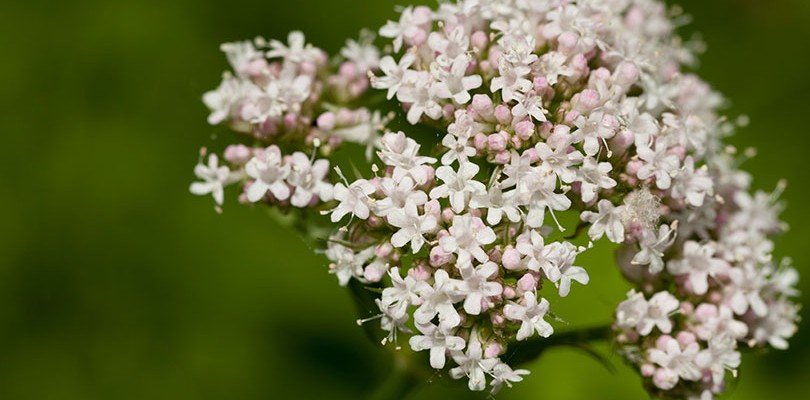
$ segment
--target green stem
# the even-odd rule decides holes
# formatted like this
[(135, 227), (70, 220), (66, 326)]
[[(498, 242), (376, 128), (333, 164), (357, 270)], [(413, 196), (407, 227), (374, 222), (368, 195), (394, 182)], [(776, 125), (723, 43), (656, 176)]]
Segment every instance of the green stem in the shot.
[(606, 360), (593, 351), (589, 344), (598, 341), (604, 341), (610, 339), (612, 335), (612, 331), (610, 326), (606, 325), (564, 332), (556, 333), (548, 338), (543, 338), (537, 337), (525, 341), (510, 343), (508, 353), (502, 358), (512, 365), (516, 365), (532, 361), (539, 357), (544, 351), (557, 346), (572, 346), (585, 351), (594, 356), (597, 356), (599, 361), (605, 364)]

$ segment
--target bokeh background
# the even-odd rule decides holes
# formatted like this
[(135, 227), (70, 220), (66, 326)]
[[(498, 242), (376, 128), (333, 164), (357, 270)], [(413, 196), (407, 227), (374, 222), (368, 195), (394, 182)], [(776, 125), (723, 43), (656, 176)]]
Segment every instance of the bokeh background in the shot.
[[(292, 29), (303, 29), (312, 43), (333, 53), (362, 27), (376, 27), (395, 16), (394, 6), (402, 0), (190, 1), (28, 1), (0, 1), (0, 330), (0, 399), (259, 399), (310, 398), (353, 399), (368, 395), (391, 370), (391, 358), (362, 334), (349, 296), (326, 271), (326, 261), (260, 210), (237, 205), (232, 194), (223, 215), (215, 214), (211, 200), (187, 193), (199, 147), (224, 143), (229, 137), (207, 125), (200, 94), (216, 86), (227, 63), (217, 48), (220, 42), (260, 36), (282, 38)], [(729, 116), (749, 115), (752, 123), (731, 141), (739, 147), (756, 146), (760, 155), (744, 165), (755, 175), (756, 188), (772, 189), (780, 177), (789, 179), (784, 217), (793, 229), (777, 241), (777, 256), (791, 256), (804, 276), (801, 288), (808, 293), (810, 251), (807, 203), (810, 87), (810, 2), (803, 0), (683, 0), (679, 2), (695, 21), (681, 31), (686, 38), (699, 33), (709, 46), (698, 72), (730, 99)], [(614, 376), (584, 354), (568, 349), (554, 349), (529, 366), (532, 373), (525, 382), (497, 396), (502, 399), (646, 399), (635, 374), (614, 357), (618, 370)], [(745, 355), (739, 384), (730, 389), (730, 399), (802, 398), (809, 387), (810, 327), (803, 325), (787, 351)], [(608, 253), (591, 252), (584, 259), (593, 277), (590, 286), (556, 307), (573, 327), (606, 322), (625, 290)], [(410, 399), (480, 399), (461, 388), (438, 383), (417, 387)]]

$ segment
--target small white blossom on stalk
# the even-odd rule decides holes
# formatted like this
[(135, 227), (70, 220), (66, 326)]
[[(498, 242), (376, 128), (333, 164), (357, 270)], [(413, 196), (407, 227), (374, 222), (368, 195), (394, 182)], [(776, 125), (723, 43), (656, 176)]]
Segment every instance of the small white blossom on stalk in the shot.
[(591, 224), (588, 233), (589, 237), (594, 241), (599, 240), (605, 234), (612, 243), (622, 243), (625, 239), (625, 228), (622, 221), (625, 210), (625, 206), (623, 205), (616, 207), (609, 200), (603, 199), (597, 203), (598, 212), (588, 211), (584, 211), (581, 215), (582, 220)]
[(474, 332), (468, 343), (466, 352), (458, 351), (452, 351), (451, 355), (458, 366), (450, 370), (450, 376), (455, 379), (459, 379), (466, 376), (469, 379), (468, 384), (469, 389), (473, 391), (482, 391), (486, 386), (486, 375), (500, 360), (491, 358), (488, 359), (483, 357), (483, 352), (481, 344), (476, 334)]
[(498, 273), (498, 265), (493, 262), (487, 262), (476, 267), (469, 266), (460, 268), (462, 280), (458, 287), (458, 292), (466, 296), (464, 303), (464, 310), (471, 315), (480, 315), (482, 308), (482, 301), (485, 301), (487, 297), (498, 296), (501, 294), (503, 289), (500, 283), (488, 281)]
[(436, 177), (444, 183), (436, 187), (431, 190), (430, 195), (432, 199), (448, 198), (451, 206), (454, 212), (459, 213), (463, 212), (472, 196), (486, 193), (486, 188), (484, 184), (474, 179), (479, 170), (478, 164), (470, 162), (459, 164), (457, 172), (451, 166), (441, 166), (436, 171)]
[(796, 324), (799, 319), (799, 307), (795, 304), (791, 302), (783, 300), (778, 300), (768, 305), (768, 314), (758, 322), (753, 329), (753, 339), (758, 343), (767, 343), (775, 348), (784, 350), (788, 348), (788, 343), (787, 339), (793, 336), (798, 328)]
[(442, 108), (439, 102), (438, 86), (433, 83), (429, 73), (424, 71), (408, 71), (403, 78), (404, 83), (397, 94), (397, 98), (401, 103), (411, 104), (407, 114), (407, 119), (410, 124), (417, 124), (424, 114), (432, 119), (439, 119), (442, 114)]
[(577, 256), (581, 251), (569, 242), (555, 242), (550, 244), (543, 249), (544, 262), (542, 267), (545, 276), (559, 288), (559, 297), (566, 297), (570, 291), (571, 281), (575, 281), (583, 285), (587, 285), (589, 281), (589, 276), (584, 268), (573, 265)]
[(448, 128), (448, 133), (442, 140), (441, 145), (450, 149), (441, 156), (441, 163), (444, 165), (450, 165), (457, 160), (460, 163), (467, 163), (468, 159), (476, 155), (476, 149), (470, 145), (470, 140), (474, 133), (478, 130), (477, 125), (473, 118), (467, 115), (466, 111), (460, 110), (455, 113), (455, 121)]
[(618, 183), (607, 174), (612, 170), (612, 165), (608, 162), (603, 162), (599, 163), (594, 159), (590, 157), (586, 157), (583, 161), (583, 163), (578, 172), (578, 177), (574, 180), (581, 183), (581, 198), (584, 203), (589, 203), (597, 197), (597, 191), (600, 189), (610, 189), (616, 186)]
[(527, 116), (531, 116), (535, 121), (542, 122), (548, 121), (545, 115), (546, 110), (543, 107), (543, 100), (535, 93), (531, 92), (527, 94), (516, 93), (514, 96), (518, 102), (515, 106), (513, 106), (511, 111), (513, 116), (519, 119), (525, 118)]
[(656, 186), (663, 190), (671, 188), (672, 176), (676, 174), (680, 166), (678, 158), (676, 155), (669, 153), (667, 146), (664, 142), (657, 142), (654, 149), (649, 147), (643, 146), (637, 148), (638, 156), (645, 163), (637, 172), (638, 178), (645, 180), (651, 177), (655, 177)]
[(716, 336), (726, 335), (738, 340), (744, 338), (748, 333), (748, 326), (743, 322), (735, 319), (733, 312), (727, 305), (717, 305), (706, 303), (701, 303), (695, 310), (694, 314), (695, 324), (692, 329), (700, 339), (707, 341)]
[(500, 362), (492, 368), (491, 374), (494, 378), (491, 382), (492, 389), (490, 393), (493, 395), (500, 391), (501, 388), (504, 384), (512, 388), (512, 382), (519, 382), (523, 380), (522, 375), (528, 375), (530, 371), (523, 369), (513, 370), (508, 364)]
[(493, 243), (496, 239), (495, 233), (491, 228), (486, 226), (480, 218), (467, 214), (459, 216), (453, 216), (452, 225), (449, 229), (449, 235), (444, 236), (439, 239), (439, 246), (448, 253), (454, 253), (458, 254), (459, 264), (463, 266), (468, 265), (473, 258), (479, 262), (483, 263), (488, 261), (489, 257), (482, 247)]
[(207, 165), (200, 162), (194, 167), (194, 173), (198, 178), (203, 180), (203, 182), (193, 182), (190, 187), (190, 192), (196, 195), (201, 195), (212, 194), (217, 205), (222, 205), (224, 200), (224, 187), (241, 179), (240, 173), (233, 172), (226, 166), (220, 166), (218, 158), (215, 154), (209, 154)]
[(544, 252), (545, 245), (543, 237), (535, 230), (530, 230), (517, 237), (515, 249), (527, 258), (524, 259), (525, 267), (534, 272), (539, 272), (546, 262)]
[(247, 84), (235, 78), (229, 73), (223, 73), (223, 80), (217, 89), (212, 91), (206, 92), (203, 97), (203, 101), (211, 112), (208, 118), (208, 123), (212, 125), (218, 124), (228, 118), (234, 111), (235, 106), (245, 97)]
[(383, 306), (392, 316), (399, 317), (407, 314), (408, 307), (412, 305), (419, 305), (421, 301), (418, 294), (426, 289), (427, 283), (423, 281), (419, 281), (410, 276), (400, 277), (399, 267), (393, 267), (388, 271), (392, 281), (392, 286), (384, 289), (382, 293), (381, 300)]
[(270, 46), (271, 50), (267, 52), (266, 57), (271, 58), (282, 58), (286, 61), (298, 64), (305, 62), (313, 62), (316, 58), (320, 56), (320, 50), (306, 43), (305, 38), (303, 33), (299, 31), (291, 31), (288, 36), (288, 46), (277, 40), (270, 40)]
[(702, 168), (695, 169), (692, 156), (685, 158), (683, 167), (677, 174), (673, 181), (671, 191), (673, 199), (685, 199), (692, 207), (699, 207), (703, 205), (705, 197), (713, 194), (713, 182), (706, 169)]
[(626, 328), (636, 329), (640, 335), (645, 336), (649, 335), (656, 326), (663, 333), (667, 334), (671, 332), (672, 328), (672, 322), (669, 315), (679, 308), (679, 302), (674, 296), (667, 292), (659, 292), (654, 295), (647, 301), (642, 294), (632, 290), (627, 294), (628, 298), (619, 305), (617, 313), (617, 321), (620, 326)]
[(247, 191), (247, 197), (250, 202), (256, 202), (262, 199), (268, 191), (277, 199), (282, 201), (288, 199), (290, 195), (290, 191), (288, 186), (285, 181), (290, 171), (289, 165), (283, 164), (282, 156), (278, 147), (274, 145), (264, 150), (263, 158), (254, 157), (246, 164), (245, 169), (247, 175), (251, 178), (255, 179)]
[(665, 343), (664, 349), (654, 348), (649, 351), (649, 360), (660, 366), (656, 371), (652, 381), (660, 388), (666, 390), (671, 389), (678, 383), (679, 379), (694, 381), (700, 379), (702, 375), (699, 368), (695, 363), (695, 359), (700, 349), (698, 343), (692, 343), (682, 348), (680, 343), (675, 338), (669, 338)]
[(432, 73), (437, 82), (435, 85), (436, 94), (439, 98), (446, 99), (451, 99), (458, 104), (466, 104), (471, 98), (469, 91), (480, 87), (482, 83), (482, 78), (478, 75), (472, 75), (466, 76), (466, 71), (470, 61), (469, 55), (464, 54), (459, 54), (448, 67), (441, 66), (437, 64), (432, 68)]
[(528, 213), (526, 217), (526, 224), (530, 227), (537, 228), (543, 225), (546, 209), (549, 208), (553, 218), (554, 216), (553, 211), (563, 211), (568, 210), (571, 206), (571, 201), (563, 193), (556, 193), (557, 180), (555, 175), (538, 170), (535, 170), (525, 178), (518, 189), (521, 197), (520, 203), (528, 205)]
[(394, 133), (390, 132), (384, 135), (381, 141), (382, 147), (378, 154), (382, 162), (389, 166), (395, 167), (391, 177), (396, 181), (398, 181), (406, 177), (411, 177), (416, 184), (421, 185), (426, 183), (428, 179), (427, 164), (435, 163), (436, 159), (419, 155), (420, 145), (416, 143), (413, 139), (406, 137), (403, 132)]
[(523, 305), (511, 302), (504, 307), (504, 315), (511, 320), (521, 321), (521, 326), (517, 334), (516, 338), (519, 342), (531, 336), (536, 332), (543, 337), (549, 337), (553, 332), (553, 328), (544, 318), (549, 308), (549, 304), (547, 300), (542, 297), (540, 302), (537, 301), (537, 294), (533, 292), (526, 292), (523, 297)]
[(389, 21), (379, 30), (381, 36), (393, 39), (393, 49), (396, 53), (400, 50), (403, 44), (411, 45), (420, 40), (425, 41), (427, 35), (426, 30), (430, 29), (429, 25), (432, 23), (432, 11), (426, 7), (421, 6), (417, 7), (407, 7), (402, 10), (399, 22)]
[(439, 270), (434, 273), (434, 282), (433, 286), (425, 286), (421, 288), (420, 295), (421, 304), (414, 312), (414, 320), (419, 324), (425, 325), (438, 315), (439, 324), (439, 328), (447, 332), (460, 324), (461, 319), (453, 304), (464, 297), (457, 290), (458, 281), (450, 278), (447, 272), (443, 270)]
[[(615, 134), (619, 125), (618, 119), (614, 116), (603, 111), (599, 110), (593, 112), (587, 117), (581, 116), (574, 121), (574, 123), (578, 129), (572, 132), (574, 143), (583, 142), (583, 149), (586, 155), (593, 156), (599, 152), (601, 141), (607, 147), (606, 140), (612, 138)], [(608, 157), (610, 153), (608, 149)]]
[(747, 312), (749, 308), (758, 316), (762, 317), (766, 315), (768, 311), (768, 307), (760, 293), (765, 284), (765, 278), (763, 271), (759, 270), (751, 263), (747, 263), (733, 268), (727, 273), (732, 283), (725, 286), (726, 298), (730, 307), (736, 314), (741, 315)]
[(390, 56), (386, 56), (381, 59), (379, 63), (379, 69), (385, 76), (371, 78), (371, 85), (376, 89), (387, 89), (387, 99), (392, 99), (398, 92), (403, 82), (406, 73), (417, 58), (413, 53), (408, 52), (400, 59), (398, 63)]
[(351, 278), (357, 276), (362, 276), (363, 270), (363, 265), (369, 261), (374, 255), (374, 249), (370, 248), (357, 252), (350, 248), (343, 245), (338, 242), (341, 237), (337, 237), (336, 240), (330, 240), (327, 248), (326, 255), (331, 262), (329, 266), (329, 271), (337, 276), (340, 286), (346, 286)]
[(332, 199), (334, 187), (325, 180), (328, 174), (329, 168), (329, 161), (325, 159), (318, 159), (313, 162), (304, 154), (300, 152), (297, 152), (292, 154), (291, 167), (291, 171), (287, 182), (294, 187), (291, 203), (293, 206), (301, 208), (309, 206), (312, 201), (316, 198), (322, 201), (328, 201)]
[(432, 368), (439, 369), (444, 368), (446, 360), (446, 353), (452, 351), (459, 351), (463, 350), (465, 346), (465, 342), (463, 338), (446, 334), (439, 328), (429, 324), (430, 329), (423, 335), (412, 336), (409, 340), (409, 344), (414, 351), (420, 351), (429, 350), (430, 354), (430, 364)]
[(715, 383), (723, 382), (723, 378), (727, 369), (736, 375), (736, 370), (739, 366), (741, 361), (741, 356), (737, 349), (736, 340), (730, 336), (721, 334), (710, 339), (708, 349), (702, 350), (695, 358), (696, 365), (700, 367), (711, 371), (712, 378)]
[(725, 261), (719, 258), (714, 258), (715, 250), (715, 246), (711, 243), (704, 244), (702, 245), (694, 241), (687, 241), (684, 245), (682, 258), (670, 261), (668, 265), (669, 272), (675, 275), (682, 275), (687, 274), (690, 283), (695, 294), (701, 295), (705, 294), (708, 289), (708, 279), (717, 277), (721, 274), (725, 274), (729, 268), (729, 264)]
[(370, 213), (370, 209), (369, 205), (370, 201), (369, 195), (375, 192), (375, 188), (371, 183), (364, 179), (359, 179), (346, 186), (342, 183), (337, 183), (334, 187), (334, 199), (338, 201), (339, 205), (331, 211), (331, 221), (334, 222), (340, 221), (345, 215), (350, 214), (354, 217), (362, 219), (367, 219)]
[(567, 143), (559, 146), (553, 150), (547, 143), (541, 142), (534, 146), (538, 156), (543, 162), (543, 168), (551, 168), (553, 172), (557, 175), (562, 182), (567, 183), (571, 183), (576, 179), (578, 170), (574, 167), (582, 163), (583, 157), (582, 153), (577, 150), (570, 148)]
[(640, 251), (632, 258), (631, 263), (637, 265), (649, 265), (650, 273), (654, 274), (663, 270), (665, 264), (663, 260), (664, 252), (675, 242), (675, 226), (661, 225), (656, 235), (655, 230), (644, 230), (643, 235), (639, 243)]
[(373, 33), (366, 31), (361, 33), (361, 39), (357, 41), (350, 39), (346, 41), (346, 46), (341, 51), (341, 55), (355, 64), (360, 73), (366, 74), (366, 72), (377, 68), (380, 62), (379, 50), (372, 44), (374, 37)]
[(416, 184), (410, 176), (406, 176), (398, 181), (391, 178), (386, 177), (381, 180), (380, 187), (383, 193), (383, 198), (374, 202), (373, 212), (378, 216), (385, 217), (392, 213), (405, 207), (406, 203), (411, 202), (415, 205), (419, 206), (424, 204), (428, 201), (428, 197), (425, 192), (416, 189)]
[(472, 209), (479, 209), (486, 208), (487, 212), (486, 220), (489, 225), (494, 226), (500, 223), (504, 215), (511, 222), (516, 223), (521, 220), (521, 212), (516, 205), (515, 191), (503, 194), (499, 184), (495, 184), (484, 194), (473, 195), (468, 206)]
[(411, 201), (406, 201), (404, 208), (395, 210), (388, 214), (387, 220), (393, 226), (399, 228), (390, 239), (393, 246), (399, 248), (410, 242), (412, 251), (415, 255), (420, 250), (425, 242), (425, 235), (437, 229), (437, 220), (435, 216), (431, 214), (420, 215), (415, 203)]

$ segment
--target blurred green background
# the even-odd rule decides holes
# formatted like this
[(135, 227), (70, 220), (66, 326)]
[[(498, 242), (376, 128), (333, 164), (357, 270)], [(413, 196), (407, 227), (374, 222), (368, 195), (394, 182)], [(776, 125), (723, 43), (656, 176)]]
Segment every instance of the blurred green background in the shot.
[[(221, 42), (260, 36), (284, 38), (289, 30), (303, 29), (311, 42), (333, 53), (362, 27), (376, 27), (395, 16), (394, 5), (402, 0), (192, 1), (44, 1), (0, 2), (0, 131), (3, 135), (0, 163), (0, 399), (257, 399), (312, 398), (352, 399), (368, 394), (391, 369), (390, 358), (362, 334), (349, 296), (326, 271), (326, 261), (259, 210), (237, 205), (232, 192), (223, 215), (215, 214), (211, 200), (187, 193), (199, 146), (218, 146), (233, 138), (206, 124), (201, 94), (217, 85), (227, 62), (217, 48)], [(746, 164), (758, 188), (772, 189), (780, 177), (789, 179), (784, 217), (793, 229), (777, 242), (777, 256), (791, 255), (801, 272), (808, 273), (808, 172), (808, 113), (810, 86), (810, 2), (803, 0), (686, 0), (679, 2), (695, 21), (682, 31), (687, 37), (698, 31), (709, 46), (698, 72), (731, 100), (728, 116), (750, 115), (752, 124), (731, 141), (740, 147), (757, 146), (760, 155)], [(613, 376), (588, 357), (570, 349), (554, 349), (529, 367), (533, 372), (524, 382), (498, 396), (503, 399), (646, 398), (636, 375), (614, 358), (620, 372)], [(730, 390), (733, 399), (800, 398), (809, 387), (810, 327), (804, 326), (792, 341), (790, 351), (745, 355), (740, 384)], [(608, 253), (590, 252), (583, 261), (593, 276), (592, 282), (555, 309), (575, 327), (606, 322), (625, 290)], [(454, 386), (434, 385), (419, 387), (409, 398), (482, 399)], [(808, 292), (807, 276), (800, 287)]]

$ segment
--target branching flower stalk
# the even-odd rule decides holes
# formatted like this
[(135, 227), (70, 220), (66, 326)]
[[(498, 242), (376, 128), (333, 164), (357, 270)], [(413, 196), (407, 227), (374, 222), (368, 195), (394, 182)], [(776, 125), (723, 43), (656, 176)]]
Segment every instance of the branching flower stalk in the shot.
[[(721, 392), (740, 364), (740, 347), (786, 347), (797, 326), (797, 273), (788, 260), (774, 261), (772, 236), (787, 229), (779, 220), (781, 183), (773, 193), (750, 192), (751, 177), (737, 168), (744, 156), (722, 142), (736, 127), (717, 113), (724, 100), (688, 69), (696, 60), (690, 44), (674, 34), (673, 14), (657, 0), (465, 0), (441, 3), (438, 8), (407, 7), (378, 31), (387, 41), (380, 51), (367, 31), (332, 60), (294, 31), (285, 43), (260, 39), (221, 46), (232, 66), (219, 88), (204, 95), (212, 124), (224, 123), (253, 140), (253, 145), (231, 145), (221, 157), (211, 153), (194, 170), (201, 181), (190, 186), (194, 194), (211, 194), (220, 206), (225, 185), (241, 185), (240, 203), (262, 203), (333, 229), (325, 243), (330, 273), (377, 309), (359, 322), (380, 326), (386, 344), (429, 353), (429, 366), (466, 381), (470, 390), (498, 390), (521, 380), (530, 371), (512, 368), (554, 342), (556, 317), (547, 299), (552, 292), (563, 299), (590, 282), (587, 266), (577, 265), (577, 255), (610, 241), (621, 245), (616, 257), (620, 271), (635, 287), (617, 308), (612, 327), (566, 334), (558, 343), (575, 345), (610, 337), (626, 360), (638, 369), (649, 391), (659, 397), (708, 399)], [(355, 168), (359, 163), (333, 166), (340, 146), (360, 146), (372, 166), (367, 170)], [(376, 91), (401, 110), (399, 121), (371, 99)], [(573, 214), (581, 221), (571, 227), (562, 222)]]

